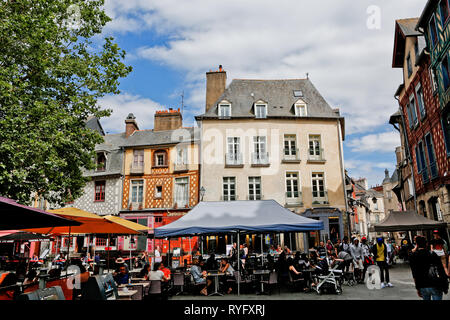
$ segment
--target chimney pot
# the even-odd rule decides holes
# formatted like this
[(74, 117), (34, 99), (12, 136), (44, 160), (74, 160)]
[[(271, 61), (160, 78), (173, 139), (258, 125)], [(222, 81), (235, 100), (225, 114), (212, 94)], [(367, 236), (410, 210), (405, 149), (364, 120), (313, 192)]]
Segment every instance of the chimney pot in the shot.
[(125, 131), (126, 138), (127, 138), (137, 130), (139, 130), (139, 128), (135, 119), (137, 118), (131, 113), (126, 117), (125, 122), (126, 126)]
[(210, 72), (212, 71), (206, 73), (206, 112), (208, 111), (224, 92), (226, 88), (226, 82), (227, 76), (225, 71), (223, 70), (222, 65), (219, 65), (219, 72)]

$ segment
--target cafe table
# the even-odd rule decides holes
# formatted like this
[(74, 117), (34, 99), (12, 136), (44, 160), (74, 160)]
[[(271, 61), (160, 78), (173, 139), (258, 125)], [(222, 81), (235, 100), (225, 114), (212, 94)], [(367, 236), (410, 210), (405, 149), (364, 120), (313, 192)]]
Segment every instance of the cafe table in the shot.
[(123, 288), (120, 290), (118, 290), (118, 294), (119, 298), (118, 300), (132, 300), (132, 297), (138, 293), (138, 291), (136, 290), (130, 290)]
[(308, 268), (310, 269), (306, 269), (299, 271), (306, 274), (306, 277), (305, 277), (307, 284), (308, 289), (312, 290), (312, 273), (316, 272), (314, 268)]
[[(260, 276), (260, 280), (264, 277), (262, 276), (270, 274), (270, 270), (253, 270), (253, 274), (256, 276)], [(267, 294), (264, 290), (263, 285), (264, 284), (260, 281), (261, 285), (261, 291), (256, 294), (258, 295)]]
[(210, 293), (208, 296), (218, 295), (220, 296), (224, 296), (218, 291), (219, 287), (219, 277), (225, 275), (225, 273), (221, 272), (208, 272), (207, 275), (207, 277), (213, 277), (214, 279), (214, 292)]

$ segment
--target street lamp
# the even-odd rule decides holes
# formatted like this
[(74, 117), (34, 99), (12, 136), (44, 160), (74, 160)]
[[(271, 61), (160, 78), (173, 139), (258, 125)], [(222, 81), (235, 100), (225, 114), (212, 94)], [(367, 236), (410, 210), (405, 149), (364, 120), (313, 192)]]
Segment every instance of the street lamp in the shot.
[(200, 193), (201, 199), (200, 201), (203, 201), (203, 198), (206, 192), (206, 189), (202, 186), (200, 189)]

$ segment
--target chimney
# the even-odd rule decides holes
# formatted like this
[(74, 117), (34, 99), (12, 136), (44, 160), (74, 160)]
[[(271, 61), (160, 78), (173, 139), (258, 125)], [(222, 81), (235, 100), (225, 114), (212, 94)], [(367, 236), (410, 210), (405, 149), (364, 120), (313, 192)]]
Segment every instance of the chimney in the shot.
[(154, 131), (174, 130), (178, 129), (182, 127), (182, 117), (179, 107), (176, 111), (169, 107), (169, 110), (156, 111), (154, 118)]
[(125, 120), (126, 128), (125, 133), (127, 138), (137, 130), (139, 130), (139, 128), (136, 121), (135, 122), (136, 117), (131, 113), (130, 113)]
[(226, 87), (226, 73), (223, 69), (221, 64), (218, 71), (211, 71), (206, 73), (206, 108), (205, 112), (207, 112), (224, 92)]

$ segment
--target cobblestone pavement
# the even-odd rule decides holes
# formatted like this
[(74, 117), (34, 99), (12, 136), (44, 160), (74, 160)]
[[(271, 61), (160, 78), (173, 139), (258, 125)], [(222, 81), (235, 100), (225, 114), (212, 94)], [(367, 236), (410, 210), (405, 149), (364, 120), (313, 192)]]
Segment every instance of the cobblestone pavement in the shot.
[[(365, 284), (359, 284), (351, 287), (344, 285), (342, 295), (330, 294), (326, 294), (318, 295), (314, 292), (310, 293), (292, 293), (283, 289), (279, 295), (278, 290), (274, 290), (270, 296), (265, 295), (247, 294), (242, 294), (238, 297), (237, 294), (224, 295), (223, 297), (217, 296), (203, 297), (205, 296), (176, 296), (169, 298), (172, 300), (182, 300), (186, 299), (191, 300), (219, 300), (223, 299), (236, 300), (422, 300), (417, 296), (410, 268), (408, 264), (397, 264), (389, 269), (391, 283), (395, 286), (389, 288), (369, 290)], [(450, 294), (442, 296), (444, 300), (450, 300)]]

